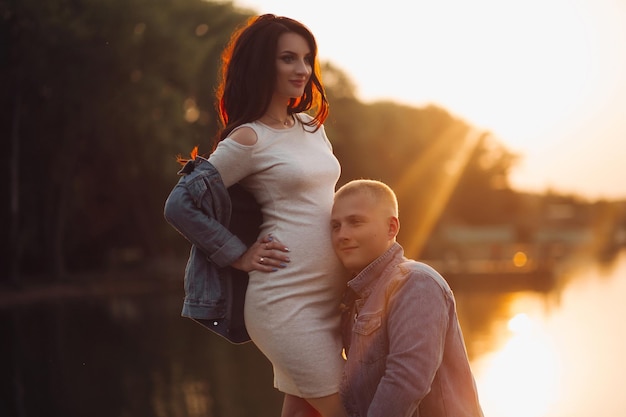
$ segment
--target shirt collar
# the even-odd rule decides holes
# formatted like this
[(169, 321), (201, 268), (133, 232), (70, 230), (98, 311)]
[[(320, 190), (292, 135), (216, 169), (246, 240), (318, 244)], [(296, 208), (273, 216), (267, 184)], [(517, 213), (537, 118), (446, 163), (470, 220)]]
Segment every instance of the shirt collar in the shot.
[(348, 287), (357, 293), (361, 297), (368, 295), (373, 285), (382, 274), (388, 266), (396, 264), (393, 261), (399, 258), (402, 258), (404, 254), (402, 246), (399, 243), (395, 242), (385, 252), (373, 261), (351, 280), (348, 283)]

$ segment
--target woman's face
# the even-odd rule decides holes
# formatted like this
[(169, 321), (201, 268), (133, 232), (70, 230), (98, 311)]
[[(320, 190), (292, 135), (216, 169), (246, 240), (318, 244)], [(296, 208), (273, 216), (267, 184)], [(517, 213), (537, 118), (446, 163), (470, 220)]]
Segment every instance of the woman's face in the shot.
[(275, 96), (287, 99), (301, 97), (312, 73), (312, 66), (313, 58), (307, 42), (303, 36), (292, 32), (283, 34), (279, 37), (277, 47)]

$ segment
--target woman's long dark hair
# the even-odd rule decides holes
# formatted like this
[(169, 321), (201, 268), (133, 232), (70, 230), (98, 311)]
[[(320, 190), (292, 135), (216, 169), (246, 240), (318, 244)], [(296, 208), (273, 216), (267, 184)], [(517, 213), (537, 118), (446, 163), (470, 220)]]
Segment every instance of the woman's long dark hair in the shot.
[(321, 80), (321, 72), (317, 57), (317, 46), (315, 38), (308, 28), (297, 21), (286, 17), (280, 17), (270, 14), (265, 14), (251, 19), (233, 34), (229, 43), (222, 54), (221, 78), (216, 93), (216, 105), (222, 128), (218, 133), (216, 144), (227, 136), (239, 125), (257, 120), (263, 116), (271, 101), (276, 82), (276, 59), (278, 39), (282, 34), (291, 32), (301, 35), (307, 42), (311, 52), (313, 71), (301, 97), (291, 99), (288, 104), (288, 114), (313, 110), (313, 119), (306, 124), (317, 130), (328, 116), (328, 104)]

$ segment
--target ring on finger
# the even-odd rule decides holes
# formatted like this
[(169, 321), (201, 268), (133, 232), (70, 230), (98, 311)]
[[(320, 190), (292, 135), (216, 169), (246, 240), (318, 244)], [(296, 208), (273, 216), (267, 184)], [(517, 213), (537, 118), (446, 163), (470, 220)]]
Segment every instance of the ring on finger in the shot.
[(265, 260), (265, 259), (264, 257), (260, 257), (259, 262), (260, 264), (264, 264)]

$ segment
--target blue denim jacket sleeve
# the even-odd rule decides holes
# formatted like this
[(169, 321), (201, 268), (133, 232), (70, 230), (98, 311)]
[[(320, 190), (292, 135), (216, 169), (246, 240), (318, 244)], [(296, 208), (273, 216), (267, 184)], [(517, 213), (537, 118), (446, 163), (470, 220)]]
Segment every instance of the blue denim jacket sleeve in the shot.
[(230, 200), (227, 191), (217, 170), (206, 159), (195, 163), (195, 169), (181, 178), (168, 197), (165, 204), (164, 211), (165, 219), (192, 244), (202, 251), (216, 266), (223, 267), (230, 265), (242, 255), (247, 249), (246, 245), (236, 236), (228, 230), (227, 226), (230, 220), (231, 210)]

